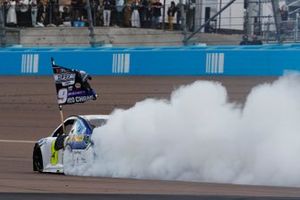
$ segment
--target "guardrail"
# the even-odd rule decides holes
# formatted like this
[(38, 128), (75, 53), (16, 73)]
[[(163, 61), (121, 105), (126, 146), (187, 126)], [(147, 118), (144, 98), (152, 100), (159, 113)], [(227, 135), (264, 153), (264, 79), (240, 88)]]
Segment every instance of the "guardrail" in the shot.
[(6, 48), (0, 49), (0, 75), (52, 75), (50, 58), (54, 57), (57, 64), (62, 66), (84, 70), (93, 75), (109, 75), (113, 76), (136, 75), (198, 75), (202, 76), (213, 75), (256, 76), (277, 76), (281, 75), (287, 70), (293, 70), (300, 71), (300, 57), (298, 56), (300, 52), (300, 45), (294, 44), (286, 45), (270, 45), (236, 46), (201, 46), (179, 47), (148, 47), (126, 48), (106, 48), (104, 47), (98, 48)]

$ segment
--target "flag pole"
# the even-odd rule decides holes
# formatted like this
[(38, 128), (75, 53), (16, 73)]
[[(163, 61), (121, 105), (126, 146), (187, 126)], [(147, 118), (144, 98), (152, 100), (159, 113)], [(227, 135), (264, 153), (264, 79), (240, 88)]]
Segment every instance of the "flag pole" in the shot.
[[(61, 104), (58, 104), (60, 114), (61, 120), (63, 131), (63, 133), (66, 133), (66, 131), (64, 123), (64, 117), (63, 113), (62, 106)], [(53, 65), (55, 65), (55, 62), (53, 57), (51, 57), (51, 64), (53, 68)]]
[(64, 117), (62, 107), (63, 106), (59, 104), (59, 108), (61, 120), (62, 123), (63, 133), (66, 133), (66, 131), (64, 123)]

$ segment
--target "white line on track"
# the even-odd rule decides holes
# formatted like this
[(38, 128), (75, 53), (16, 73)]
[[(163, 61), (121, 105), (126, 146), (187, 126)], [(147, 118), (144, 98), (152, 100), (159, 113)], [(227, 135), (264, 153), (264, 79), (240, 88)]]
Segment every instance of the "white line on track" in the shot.
[(22, 140), (0, 140), (0, 143), (35, 143), (36, 141)]

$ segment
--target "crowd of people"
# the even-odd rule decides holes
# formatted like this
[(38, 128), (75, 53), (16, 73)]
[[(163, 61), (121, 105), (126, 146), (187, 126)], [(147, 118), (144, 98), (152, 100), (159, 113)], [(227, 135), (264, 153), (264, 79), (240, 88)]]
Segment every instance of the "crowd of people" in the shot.
[[(88, 26), (88, 20), (86, 0), (5, 0), (3, 4), (6, 22), (6, 26), (17, 27), (33, 27), (56, 26), (76, 26), (76, 22), (82, 22), (84, 26)], [(158, 0), (90, 0), (90, 4), (93, 26), (112, 26), (125, 27), (160, 28), (163, 14), (163, 4)], [(173, 30), (173, 24), (175, 22), (177, 29), (180, 23), (180, 6), (173, 1), (172, 1), (170, 5), (166, 5), (166, 16), (169, 30)]]

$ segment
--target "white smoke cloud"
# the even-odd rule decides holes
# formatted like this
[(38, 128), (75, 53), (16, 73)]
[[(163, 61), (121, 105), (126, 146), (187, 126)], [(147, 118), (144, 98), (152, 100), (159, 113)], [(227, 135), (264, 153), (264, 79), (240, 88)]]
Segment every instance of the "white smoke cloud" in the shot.
[(281, 78), (273, 83), (260, 85), (252, 89), (245, 102), (244, 106), (228, 102), (226, 89), (218, 82), (198, 81), (190, 85), (182, 86), (171, 94), (170, 100), (148, 99), (137, 103), (132, 108), (125, 110), (116, 110), (111, 114), (110, 119), (105, 126), (95, 129), (93, 135), (95, 159), (84, 167), (77, 168), (67, 172), (72, 174), (83, 175), (173, 180), (183, 180), (205, 182), (273, 185), (300, 186), (300, 75), (290, 75)]

